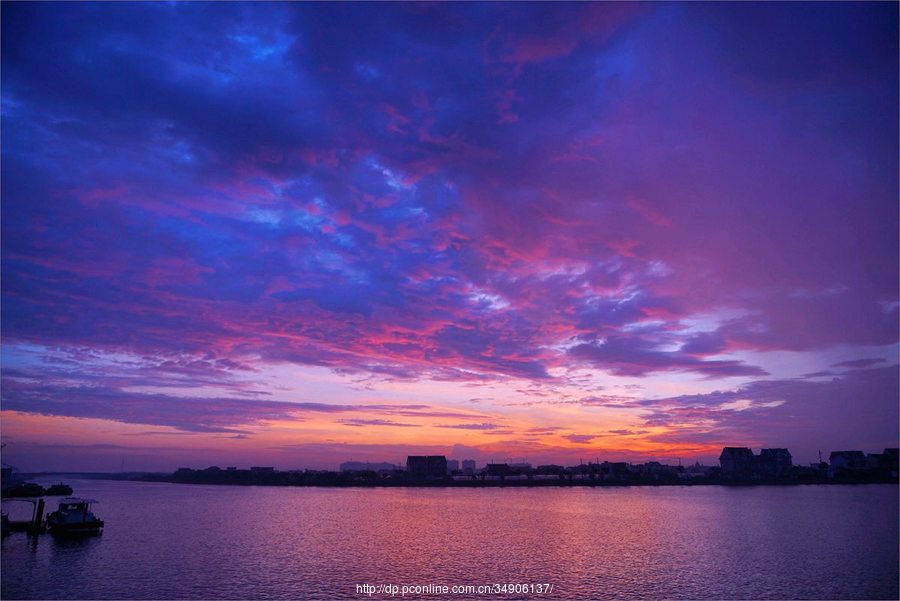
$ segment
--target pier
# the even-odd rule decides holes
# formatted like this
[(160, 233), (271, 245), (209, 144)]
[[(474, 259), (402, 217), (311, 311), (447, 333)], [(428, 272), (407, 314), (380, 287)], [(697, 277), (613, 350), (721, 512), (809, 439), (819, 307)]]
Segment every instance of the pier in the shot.
[(46, 531), (46, 529), (43, 518), (45, 503), (44, 498), (5, 498), (2, 502), (22, 502), (31, 503), (33, 506), (31, 519), (27, 520), (9, 520), (6, 514), (3, 515), (3, 529), (4, 533), (16, 531), (24, 531), (33, 534), (40, 534)]

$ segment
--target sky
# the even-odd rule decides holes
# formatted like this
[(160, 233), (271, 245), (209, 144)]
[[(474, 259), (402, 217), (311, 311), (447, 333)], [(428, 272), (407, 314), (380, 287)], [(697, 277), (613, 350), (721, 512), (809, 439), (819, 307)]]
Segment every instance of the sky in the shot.
[(221, 465), (335, 469), (342, 460), (403, 462), (408, 454), (440, 454), (459, 459), (573, 464), (597, 460), (715, 462), (722, 446), (788, 447), (799, 464), (843, 448), (875, 452), (898, 443), (898, 5), (894, 3), (310, 3), (2, 3), (2, 374), (0, 422), (4, 462), (25, 470), (156, 470)]

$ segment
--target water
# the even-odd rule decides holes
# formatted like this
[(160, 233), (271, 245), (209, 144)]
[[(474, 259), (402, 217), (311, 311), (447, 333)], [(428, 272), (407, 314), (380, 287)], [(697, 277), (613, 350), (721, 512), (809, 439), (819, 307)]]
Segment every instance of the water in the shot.
[(548, 583), (554, 586), (551, 595), (443, 595), (430, 598), (539, 599), (751, 598), (756, 599), (898, 599), (898, 488), (890, 485), (765, 487), (662, 487), (547, 489), (351, 489), (232, 487), (70, 480), (76, 494), (99, 499), (95, 512), (107, 522), (103, 536), (77, 541), (15, 533), (2, 540), (2, 599), (238, 599), (366, 599), (355, 586), (362, 583), (406, 585), (437, 584)]

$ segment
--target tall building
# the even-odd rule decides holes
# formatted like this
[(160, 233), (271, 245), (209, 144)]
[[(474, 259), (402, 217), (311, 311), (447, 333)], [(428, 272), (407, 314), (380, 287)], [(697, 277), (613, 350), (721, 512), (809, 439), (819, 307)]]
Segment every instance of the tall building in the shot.
[(407, 461), (407, 471), (409, 475), (415, 478), (444, 478), (447, 474), (447, 460), (445, 456), (408, 456)]
[(474, 472), (476, 469), (476, 461), (471, 459), (466, 460), (462, 460), (461, 466), (463, 471), (470, 470)]
[(447, 470), (451, 473), (460, 470), (460, 464), (458, 460), (452, 459), (447, 461)]

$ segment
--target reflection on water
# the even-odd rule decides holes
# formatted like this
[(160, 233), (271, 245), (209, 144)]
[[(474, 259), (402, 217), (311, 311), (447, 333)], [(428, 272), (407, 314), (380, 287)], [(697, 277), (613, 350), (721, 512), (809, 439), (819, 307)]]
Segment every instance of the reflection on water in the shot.
[(430, 584), (553, 583), (553, 598), (898, 598), (898, 492), (895, 486), (701, 487), (562, 489), (316, 489), (193, 486), (156, 483), (72, 481), (76, 494), (97, 498), (96, 514), (108, 524), (102, 536), (80, 539), (33, 538), (17, 532), (2, 541), (2, 598), (206, 598), (365, 598), (356, 592), (356, 584)]

